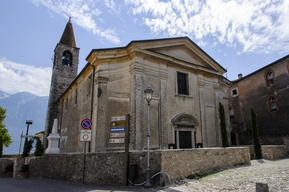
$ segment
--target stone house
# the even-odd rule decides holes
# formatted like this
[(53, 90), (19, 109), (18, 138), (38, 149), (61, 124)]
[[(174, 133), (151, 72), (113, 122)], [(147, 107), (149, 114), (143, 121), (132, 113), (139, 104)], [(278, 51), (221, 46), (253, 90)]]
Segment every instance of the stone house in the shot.
[(288, 99), (289, 97), (289, 55), (288, 55), (244, 77), (240, 73), (238, 80), (232, 81), (233, 86), (228, 89), (229, 100), (230, 126), (230, 135), (232, 145), (244, 145), (253, 144), (251, 131), (250, 108), (252, 106), (257, 114), (257, 120), (259, 131), (259, 135), (261, 140), (264, 145), (277, 145), (289, 143), (289, 127), (288, 123), (289, 105)]
[[(150, 104), (150, 143), (151, 149), (168, 149), (171, 144), (175, 148), (194, 148), (198, 142), (205, 147), (212, 147), (221, 146), (218, 112), (218, 104), (220, 100), (225, 105), (227, 117), (227, 124), (229, 124), (229, 107), (227, 91), (231, 83), (221, 75), (227, 71), (192, 41), (187, 37), (148, 40), (132, 41), (126, 46), (106, 49), (93, 49), (87, 56), (87, 64), (78, 75), (74, 74), (78, 66), (78, 49), (76, 46), (71, 22), (69, 21), (61, 39), (68, 39), (67, 43), (61, 40), (56, 46), (49, 104), (45, 132), (45, 138), (51, 131), (53, 120), (57, 117), (60, 137), (60, 148), (62, 152), (83, 152), (84, 142), (80, 141), (81, 121), (86, 118), (92, 119), (91, 140), (87, 149), (91, 152), (98, 152), (124, 150), (124, 143), (110, 143), (110, 121), (112, 117), (130, 115), (130, 150), (146, 150), (147, 142), (148, 105), (143, 92), (149, 85), (154, 92)], [(75, 77), (70, 79), (71, 75)]]

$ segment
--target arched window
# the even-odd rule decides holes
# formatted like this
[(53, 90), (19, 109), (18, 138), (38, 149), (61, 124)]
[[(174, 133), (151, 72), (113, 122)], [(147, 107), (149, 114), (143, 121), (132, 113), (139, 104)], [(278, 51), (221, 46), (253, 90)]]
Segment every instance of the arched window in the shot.
[(186, 148), (195, 148), (196, 144), (196, 130), (195, 126), (199, 125), (198, 124), (196, 119), (192, 116), (188, 114), (183, 114), (185, 113), (181, 114), (180, 114), (174, 117), (171, 121), (174, 127), (175, 131), (175, 144), (177, 149)]
[(268, 111), (274, 111), (278, 110), (277, 101), (277, 97), (275, 95), (271, 95), (270, 97), (269, 95), (268, 102)]
[(268, 83), (269, 86), (273, 85), (273, 73), (271, 71), (267, 73), (267, 77)]
[(274, 85), (274, 71), (270, 69), (266, 71), (264, 75), (265, 77), (266, 83), (266, 87), (268, 87)]
[(62, 65), (72, 66), (72, 55), (69, 51), (65, 51), (63, 54), (62, 59)]

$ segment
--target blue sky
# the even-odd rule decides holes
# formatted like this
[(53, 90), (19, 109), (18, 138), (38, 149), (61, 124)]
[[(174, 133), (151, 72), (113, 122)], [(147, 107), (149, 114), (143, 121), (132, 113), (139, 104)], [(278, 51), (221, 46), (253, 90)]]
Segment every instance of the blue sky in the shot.
[(231, 80), (237, 79), (238, 72), (246, 75), (288, 54), (289, 48), (288, 44), (289, 38), (289, 0), (208, 0), (204, 1), (192, 0), (0, 0), (0, 7), (0, 90), (10, 93), (27, 91), (40, 96), (48, 96), (49, 92), (52, 65), (51, 58), (55, 47), (60, 39), (69, 16), (71, 16), (76, 40), (76, 45), (80, 48), (79, 71), (83, 68), (86, 63), (85, 58), (92, 49), (124, 46), (133, 40), (137, 40), (187, 36), (197, 44), (228, 71), (224, 76)]

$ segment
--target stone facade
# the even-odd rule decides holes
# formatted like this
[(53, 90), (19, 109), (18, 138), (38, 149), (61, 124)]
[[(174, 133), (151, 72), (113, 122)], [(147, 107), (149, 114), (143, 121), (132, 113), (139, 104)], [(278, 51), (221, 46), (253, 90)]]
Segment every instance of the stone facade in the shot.
[[(212, 147), (221, 146), (218, 112), (218, 104), (220, 100), (225, 105), (227, 117), (227, 124), (229, 124), (227, 90), (231, 83), (221, 76), (226, 71), (188, 38), (184, 37), (167, 39), (139, 41), (133, 41), (125, 47), (106, 49), (96, 49), (91, 51), (87, 58), (88, 64), (82, 71), (59, 99), (59, 124), (61, 136), (60, 148), (62, 152), (78, 152), (83, 151), (83, 142), (79, 142), (80, 134), (80, 124), (83, 119), (92, 117), (92, 139), (90, 145), (90, 152), (123, 150), (125, 144), (109, 143), (110, 135), (110, 121), (112, 117), (130, 114), (130, 150), (144, 150), (147, 145), (147, 136), (148, 109), (144, 94), (144, 90), (150, 85), (154, 92), (150, 106), (150, 148), (155, 149), (167, 149), (170, 144), (175, 144), (175, 148), (182, 148), (183, 137), (187, 137), (189, 144), (189, 148), (194, 148), (196, 143), (202, 143), (204, 147)], [(186, 77), (186, 94), (179, 93), (179, 75)]]
[(248, 145), (253, 144), (251, 131), (250, 108), (252, 106), (257, 114), (257, 120), (259, 131), (259, 135), (261, 140), (261, 144), (266, 145), (282, 145), (287, 143), (283, 141), (288, 140), (289, 136), (288, 118), (289, 108), (289, 104), (288, 100), (289, 94), (289, 57), (288, 55), (252, 73), (233, 82), (233, 86), (228, 89), (229, 100), (231, 117), (230, 122), (230, 136), (236, 145)]

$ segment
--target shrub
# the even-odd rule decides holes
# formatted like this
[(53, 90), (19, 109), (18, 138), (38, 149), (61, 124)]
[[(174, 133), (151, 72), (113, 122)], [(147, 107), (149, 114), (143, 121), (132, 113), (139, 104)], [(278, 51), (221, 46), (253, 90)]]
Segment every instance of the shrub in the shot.
[(220, 126), (222, 141), (222, 147), (229, 147), (228, 135), (227, 132), (226, 123), (225, 112), (224, 105), (220, 102), (219, 101), (219, 106), (218, 111), (219, 109)]
[(262, 151), (261, 144), (259, 138), (258, 128), (256, 116), (257, 116), (256, 112), (255, 112), (253, 107), (250, 108), (251, 117), (252, 133), (254, 145), (255, 155), (256, 155), (256, 159), (262, 159)]
[(23, 151), (22, 156), (23, 157), (28, 157), (30, 152), (33, 147), (34, 138), (30, 138), (32, 139), (27, 140), (29, 141), (25, 140)]
[(34, 156), (42, 156), (44, 153), (44, 147), (40, 139), (38, 138), (40, 137), (35, 137), (36, 141), (37, 139), (36, 144), (36, 149), (34, 153)]
[(13, 172), (13, 165), (14, 164), (10, 163), (5, 167), (5, 173), (9, 172)]

